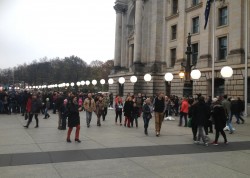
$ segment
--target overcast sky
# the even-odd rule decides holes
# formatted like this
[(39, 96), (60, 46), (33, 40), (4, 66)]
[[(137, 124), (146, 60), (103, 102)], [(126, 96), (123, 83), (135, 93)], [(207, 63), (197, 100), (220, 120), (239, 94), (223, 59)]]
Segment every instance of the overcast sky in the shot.
[(77, 56), (89, 63), (93, 60), (100, 60), (105, 61), (113, 58), (114, 51), (115, 29), (115, 11), (113, 8), (115, 0), (0, 0), (0, 69), (17, 66), (19, 64), (27, 63), (28, 64), (37, 59), (48, 57), (49, 59), (57, 57), (63, 58), (73, 55)]

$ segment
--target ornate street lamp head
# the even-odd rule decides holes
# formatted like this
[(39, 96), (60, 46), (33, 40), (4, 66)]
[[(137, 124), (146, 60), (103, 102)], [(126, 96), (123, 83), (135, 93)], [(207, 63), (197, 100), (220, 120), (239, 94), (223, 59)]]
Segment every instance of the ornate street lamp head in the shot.
[(179, 76), (182, 80), (185, 76), (185, 72), (182, 70), (180, 70), (179, 75)]

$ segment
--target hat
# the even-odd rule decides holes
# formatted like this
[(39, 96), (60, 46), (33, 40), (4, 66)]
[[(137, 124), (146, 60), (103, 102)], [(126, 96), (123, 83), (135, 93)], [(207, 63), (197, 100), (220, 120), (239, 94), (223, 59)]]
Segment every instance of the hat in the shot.
[(217, 98), (213, 98), (212, 101), (212, 103), (214, 103), (218, 101), (218, 99)]

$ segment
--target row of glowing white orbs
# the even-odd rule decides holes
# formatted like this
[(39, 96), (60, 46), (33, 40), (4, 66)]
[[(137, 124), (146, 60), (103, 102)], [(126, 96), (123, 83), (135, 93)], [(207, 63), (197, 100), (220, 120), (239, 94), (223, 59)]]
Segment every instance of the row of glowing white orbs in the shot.
[[(221, 74), (223, 78), (229, 78), (233, 75), (233, 71), (231, 67), (227, 66), (226, 66), (221, 69)], [(201, 76), (201, 74), (200, 70), (196, 69), (195, 69), (191, 71), (190, 75), (193, 80), (199, 80)], [(164, 77), (167, 82), (171, 82), (172, 81), (174, 77), (172, 73), (166, 73)], [(144, 80), (147, 82), (151, 81), (152, 77), (150, 74), (145, 74), (144, 76)], [(120, 84), (124, 84), (125, 83), (125, 79), (124, 77), (120, 77), (118, 80), (118, 81)], [(133, 83), (137, 82), (137, 77), (135, 76), (131, 76), (130, 79), (131, 82)]]

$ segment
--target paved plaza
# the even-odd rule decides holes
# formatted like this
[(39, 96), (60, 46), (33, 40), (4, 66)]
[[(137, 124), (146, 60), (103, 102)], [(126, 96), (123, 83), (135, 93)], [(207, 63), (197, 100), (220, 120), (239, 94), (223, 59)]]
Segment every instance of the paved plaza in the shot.
[[(154, 131), (154, 120), (150, 120), (149, 135), (145, 136), (143, 130), (143, 123), (141, 117), (139, 120), (139, 128), (127, 128), (123, 126), (116, 125), (114, 121), (114, 110), (108, 110), (108, 117), (101, 127), (96, 127), (96, 116), (93, 117), (90, 128), (86, 128), (85, 117), (85, 112), (81, 112), (81, 125), (80, 138), (83, 143), (66, 143), (66, 130), (57, 130), (57, 115), (51, 114), (50, 118), (45, 120), (41, 114), (39, 117), (39, 128), (34, 128), (35, 121), (31, 122), (29, 130), (22, 127), (27, 123), (20, 114), (4, 115), (0, 115), (0, 177), (7, 178), (33, 177), (64, 178), (74, 177), (119, 178), (131, 177), (138, 178), (155, 178), (170, 177), (201, 178), (212, 177), (216, 178), (225, 177), (246, 178), (250, 177), (250, 127), (249, 123), (250, 118), (246, 118), (246, 124), (233, 124), (236, 130), (234, 135), (227, 134), (229, 145), (224, 145), (222, 137), (218, 140), (222, 142), (217, 146), (209, 145), (208, 147), (193, 144), (191, 129), (183, 127), (178, 127), (178, 118), (174, 121), (163, 121), (161, 137), (156, 137)], [(212, 142), (215, 135), (211, 133), (210, 137)], [(74, 132), (72, 132), (71, 140), (74, 140)]]

